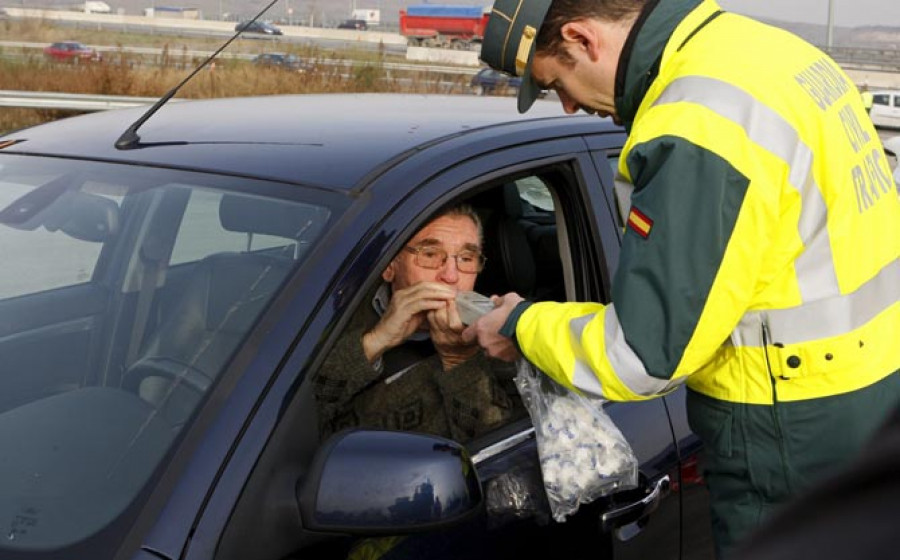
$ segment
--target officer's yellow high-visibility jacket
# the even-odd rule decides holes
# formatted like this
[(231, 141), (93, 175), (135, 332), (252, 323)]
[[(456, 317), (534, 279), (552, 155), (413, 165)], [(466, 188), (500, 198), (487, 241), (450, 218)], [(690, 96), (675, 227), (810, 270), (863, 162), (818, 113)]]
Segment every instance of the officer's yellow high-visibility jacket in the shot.
[(715, 542), (721, 554), (754, 530), (767, 513), (848, 461), (900, 399), (900, 200), (878, 137), (855, 86), (828, 56), (791, 34), (721, 10), (713, 0), (648, 0), (625, 44), (616, 79), (616, 109), (630, 135), (619, 160), (618, 188), (622, 195), (625, 233), (610, 303), (538, 303), (518, 305), (500, 332), (513, 334), (526, 358), (562, 384), (612, 400), (640, 400), (659, 396), (686, 380), (688, 421), (706, 448), (703, 474), (710, 492)]
[(900, 366), (900, 202), (882, 146), (853, 83), (829, 57), (791, 34), (721, 10), (713, 1), (674, 0), (661, 2), (639, 18), (618, 70), (616, 108), (630, 135), (619, 162), (619, 187), (631, 191), (619, 268), (613, 282), (612, 303), (534, 303), (522, 312), (514, 329), (523, 354), (546, 373), (569, 386), (613, 400), (651, 399), (684, 380), (693, 391), (721, 402), (764, 405), (818, 399), (855, 392), (890, 377)]

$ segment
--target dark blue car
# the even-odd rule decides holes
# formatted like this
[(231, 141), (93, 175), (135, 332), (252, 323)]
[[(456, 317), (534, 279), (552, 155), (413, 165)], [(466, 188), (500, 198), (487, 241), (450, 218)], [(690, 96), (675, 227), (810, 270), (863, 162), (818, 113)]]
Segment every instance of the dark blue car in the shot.
[[(533, 299), (608, 301), (622, 231), (614, 218), (613, 171), (626, 134), (606, 119), (562, 115), (557, 103), (541, 102), (525, 117), (507, 99), (382, 95), (330, 95), (222, 99), (165, 105), (133, 134), (123, 134), (142, 114), (142, 109), (112, 111), (64, 120), (0, 136), (0, 447), (0, 559), (268, 560), (342, 558), (358, 537), (415, 534), (418, 545), (465, 558), (710, 558), (706, 492), (697, 473), (698, 441), (686, 426), (683, 390), (645, 403), (606, 405), (640, 460), (639, 487), (586, 504), (564, 524), (549, 521), (545, 505), (515, 513), (495, 506), (498, 484), (524, 472), (539, 473), (533, 427), (526, 416), (466, 445), (424, 434), (354, 429), (320, 440), (313, 388), (324, 358), (391, 258), (434, 213), (447, 205), (467, 200), (484, 216), (488, 265), (475, 288), (486, 295), (514, 290)], [(414, 508), (422, 500), (440, 500), (443, 508)], [(353, 127), (338, 126), (353, 114)]]

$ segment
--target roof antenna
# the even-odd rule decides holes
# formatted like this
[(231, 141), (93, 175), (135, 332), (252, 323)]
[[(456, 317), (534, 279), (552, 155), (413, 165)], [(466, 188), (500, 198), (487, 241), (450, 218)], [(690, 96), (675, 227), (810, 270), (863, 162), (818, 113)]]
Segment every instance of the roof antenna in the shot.
[(198, 66), (183, 80), (159, 99), (136, 121), (118, 138), (114, 145), (118, 150), (127, 150), (140, 147), (140, 137), (137, 133), (138, 129), (169, 100), (191, 79), (239, 36), (248, 25), (253, 23), (273, 6), (279, 0), (272, 0), (245, 25), (239, 26), (238, 31)]

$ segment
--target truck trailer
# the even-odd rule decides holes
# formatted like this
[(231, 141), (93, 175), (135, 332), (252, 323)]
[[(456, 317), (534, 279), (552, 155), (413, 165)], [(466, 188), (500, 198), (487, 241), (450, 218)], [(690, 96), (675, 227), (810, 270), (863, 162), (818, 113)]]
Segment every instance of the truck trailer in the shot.
[(480, 48), (489, 16), (489, 9), (477, 6), (424, 4), (408, 6), (406, 10), (400, 10), (399, 21), (400, 33), (407, 37), (409, 45), (461, 49)]

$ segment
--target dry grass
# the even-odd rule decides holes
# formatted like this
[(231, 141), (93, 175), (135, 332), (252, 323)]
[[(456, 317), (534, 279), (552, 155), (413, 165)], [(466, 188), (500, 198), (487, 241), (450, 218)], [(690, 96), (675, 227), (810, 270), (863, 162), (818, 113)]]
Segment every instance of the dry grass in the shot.
[[(315, 62), (315, 70), (303, 73), (256, 67), (247, 61), (223, 58), (203, 70), (180, 90), (177, 98), (206, 98), (297, 93), (360, 92), (402, 92), (433, 93), (462, 92), (467, 78), (420, 73), (408, 73), (400, 80), (387, 78), (379, 53), (367, 53), (360, 61), (355, 54), (328, 52), (311, 47), (293, 46), (283, 50)], [(24, 58), (0, 59), (0, 89), (10, 90), (157, 97), (164, 94), (186, 77), (203, 60), (187, 57), (187, 50), (214, 50), (221, 42), (205, 44), (165, 43), (166, 37), (155, 36), (152, 45), (163, 49), (161, 55), (145, 58), (123, 52), (105, 53), (103, 62), (98, 64), (51, 63), (34, 54)], [(15, 40), (50, 43), (55, 40), (73, 39), (88, 43), (110, 43), (110, 33), (94, 38), (82, 36), (89, 31), (55, 28), (45, 24), (18, 22)], [(0, 108), (0, 133), (69, 116), (72, 111)], [(135, 35), (129, 35), (126, 44), (141, 44)], [(259, 51), (260, 43), (253, 45)]]

